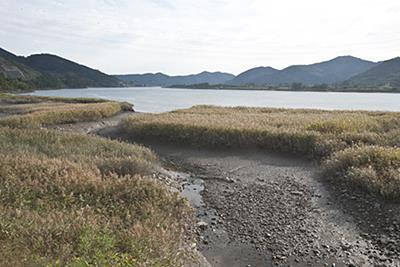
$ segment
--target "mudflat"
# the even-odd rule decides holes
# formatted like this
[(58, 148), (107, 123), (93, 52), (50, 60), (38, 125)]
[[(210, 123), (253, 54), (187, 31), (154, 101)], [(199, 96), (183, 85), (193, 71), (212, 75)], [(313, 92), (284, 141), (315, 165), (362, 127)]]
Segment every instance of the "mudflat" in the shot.
[[(198, 221), (199, 249), (213, 266), (271, 266), (275, 265), (306, 266), (398, 266), (400, 237), (395, 230), (399, 228), (399, 205), (382, 202), (364, 192), (347, 192), (347, 188), (327, 183), (321, 176), (317, 165), (307, 160), (285, 154), (269, 153), (254, 149), (209, 149), (166, 143), (161, 140), (153, 141), (131, 140), (120, 132), (116, 126), (98, 131), (103, 136), (141, 143), (153, 149), (164, 161), (167, 165), (187, 174), (182, 182), (182, 190), (193, 187), (192, 194), (201, 196), (201, 202), (196, 201), (195, 209)], [(200, 183), (201, 187), (191, 186)]]

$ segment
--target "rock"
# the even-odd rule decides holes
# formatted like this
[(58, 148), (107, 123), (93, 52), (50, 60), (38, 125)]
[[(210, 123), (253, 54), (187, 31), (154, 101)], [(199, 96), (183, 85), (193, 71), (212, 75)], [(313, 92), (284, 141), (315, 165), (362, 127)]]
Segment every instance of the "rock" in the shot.
[(352, 245), (348, 243), (342, 243), (342, 245), (341, 246), (344, 251), (347, 251), (351, 249), (352, 247)]
[(226, 176), (225, 181), (226, 181), (230, 183), (234, 183), (235, 182), (234, 179), (227, 177)]
[(207, 229), (208, 225), (209, 224), (203, 221), (201, 221), (197, 223), (197, 226), (202, 230), (203, 230)]
[(281, 255), (277, 255), (273, 257), (276, 259), (282, 261), (286, 259), (286, 256)]
[(292, 191), (290, 192), (292, 195), (301, 196), (304, 194), (304, 193), (300, 191)]

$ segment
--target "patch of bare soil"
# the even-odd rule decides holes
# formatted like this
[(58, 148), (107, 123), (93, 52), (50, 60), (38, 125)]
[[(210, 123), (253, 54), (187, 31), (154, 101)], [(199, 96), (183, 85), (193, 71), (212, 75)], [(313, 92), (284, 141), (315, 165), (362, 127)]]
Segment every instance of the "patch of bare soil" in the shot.
[(128, 116), (134, 115), (139, 113), (133, 112), (123, 112), (109, 118), (105, 118), (101, 120), (97, 121), (81, 122), (75, 123), (63, 124), (47, 126), (46, 128), (50, 129), (54, 129), (62, 131), (82, 133), (95, 133), (95, 132), (105, 128), (117, 126), (120, 121), (124, 118)]
[[(340, 186), (327, 183), (319, 174), (318, 167), (307, 161), (287, 155), (275, 154), (252, 150), (214, 150), (204, 149), (137, 140), (132, 140), (150, 147), (160, 155), (169, 167), (182, 172), (180, 179), (182, 194), (190, 200), (196, 211), (198, 222), (199, 249), (211, 264), (218, 267), (255, 266), (400, 266), (400, 205), (387, 203), (361, 192), (348, 191)], [(128, 137), (122, 135), (116, 127), (107, 127), (96, 131), (102, 136), (130, 141)]]

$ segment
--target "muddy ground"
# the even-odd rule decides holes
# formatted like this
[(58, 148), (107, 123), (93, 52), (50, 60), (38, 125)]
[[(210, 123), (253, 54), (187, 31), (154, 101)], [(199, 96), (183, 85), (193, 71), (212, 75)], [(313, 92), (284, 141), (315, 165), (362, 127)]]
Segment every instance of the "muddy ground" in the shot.
[[(243, 150), (223, 149), (213, 150), (145, 141), (134, 140), (150, 147), (160, 155), (169, 166), (173, 165), (188, 175), (183, 182), (183, 191), (192, 199), (197, 212), (199, 231), (199, 249), (213, 266), (353, 266), (400, 266), (399, 219), (400, 212), (399, 205), (387, 203), (360, 192), (348, 192), (344, 186), (332, 185), (320, 176), (317, 165), (309, 161), (286, 155), (253, 150)], [(130, 139), (120, 134), (117, 128), (109, 128), (98, 132), (102, 135), (115, 138)]]
[(195, 209), (197, 220), (198, 248), (212, 266), (220, 267), (253, 266), (400, 266), (400, 205), (383, 202), (362, 192), (350, 191), (344, 186), (328, 183), (325, 178), (320, 176), (317, 165), (307, 160), (286, 155), (253, 150), (244, 150), (222, 149), (214, 150), (167, 144), (160, 142), (132, 140), (122, 135), (116, 126), (119, 120), (130, 114), (123, 114), (97, 123), (54, 127), (60, 130), (66, 130), (95, 133), (105, 137), (140, 143), (150, 147), (162, 157), (166, 168), (173, 170), (181, 186), (182, 195), (188, 198)]

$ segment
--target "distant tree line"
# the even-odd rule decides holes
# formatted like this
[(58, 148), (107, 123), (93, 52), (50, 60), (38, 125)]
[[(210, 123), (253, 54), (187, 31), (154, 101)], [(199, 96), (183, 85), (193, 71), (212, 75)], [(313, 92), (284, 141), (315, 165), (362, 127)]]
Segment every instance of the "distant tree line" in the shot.
[(240, 90), (238, 89), (247, 90), (266, 90), (289, 91), (304, 91), (327, 92), (392, 92), (400, 92), (400, 82), (398, 85), (394, 83), (382, 85), (383, 86), (371, 86), (355, 85), (343, 83), (330, 85), (326, 84), (306, 85), (301, 83), (297, 83), (277, 85), (257, 85), (253, 84), (239, 85), (235, 85), (221, 84), (211, 85), (208, 83), (198, 83), (200, 84), (184, 85), (176, 85), (168, 86), (168, 88), (177, 88), (200, 89), (223, 89)]

